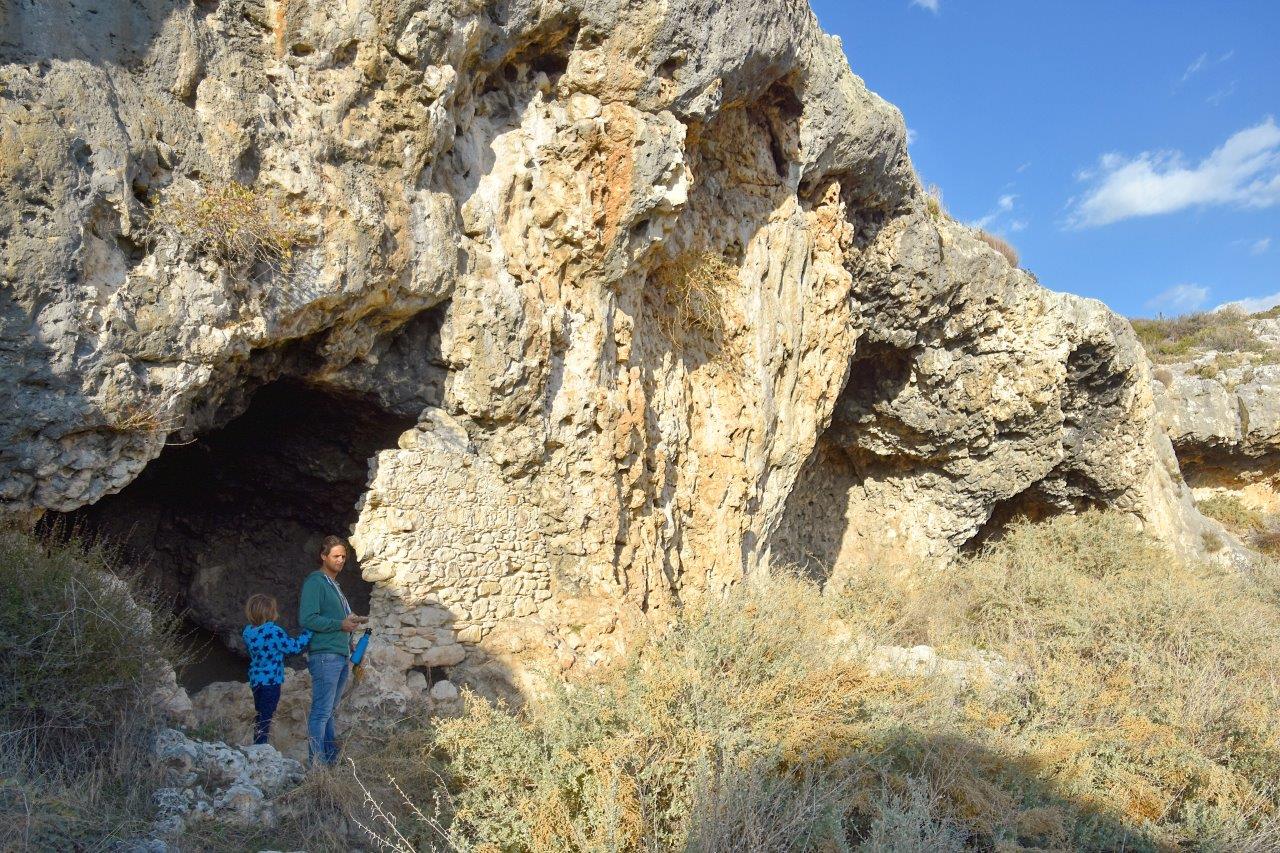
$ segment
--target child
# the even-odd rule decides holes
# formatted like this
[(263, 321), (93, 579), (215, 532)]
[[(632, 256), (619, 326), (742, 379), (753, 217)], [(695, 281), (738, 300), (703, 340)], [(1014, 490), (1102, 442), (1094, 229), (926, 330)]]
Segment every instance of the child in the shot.
[(275, 621), (278, 617), (278, 605), (273, 597), (263, 594), (253, 594), (246, 603), (245, 612), (250, 624), (241, 631), (250, 657), (248, 678), (253, 694), (256, 713), (254, 744), (268, 743), (271, 722), (279, 701), (284, 675), (283, 659), (286, 655), (297, 654), (305, 648), (311, 637), (311, 632), (305, 630), (296, 638), (291, 638)]

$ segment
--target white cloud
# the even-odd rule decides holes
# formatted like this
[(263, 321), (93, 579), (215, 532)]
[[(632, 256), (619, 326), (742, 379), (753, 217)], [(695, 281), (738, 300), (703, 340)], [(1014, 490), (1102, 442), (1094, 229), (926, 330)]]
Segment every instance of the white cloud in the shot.
[(1246, 313), (1255, 313), (1267, 310), (1280, 304), (1280, 292), (1265, 296), (1232, 301), (1219, 306), (1215, 310), (1221, 310), (1225, 308), (1237, 308)]
[(918, 133), (913, 129), (907, 126), (907, 143), (909, 146), (914, 144), (918, 138)]
[(1250, 247), (1250, 253), (1253, 255), (1260, 255), (1266, 253), (1269, 249), (1271, 242), (1271, 237), (1265, 237), (1253, 242)]
[(1208, 61), (1208, 57), (1207, 53), (1201, 53), (1188, 67), (1181, 78), (1181, 82), (1185, 82), (1201, 70), (1202, 70)]
[(1188, 167), (1179, 152), (1145, 152), (1132, 159), (1113, 153), (1101, 157), (1097, 168), (1078, 172), (1077, 179), (1094, 183), (1070, 215), (1069, 224), (1075, 227), (1100, 226), (1133, 217), (1163, 214), (1198, 206), (1223, 205), (1263, 208), (1280, 203), (1280, 129), (1270, 116), (1264, 122), (1236, 133), (1197, 165)]
[(1179, 284), (1168, 289), (1146, 301), (1144, 307), (1152, 311), (1183, 313), (1196, 310), (1202, 306), (1208, 298), (1209, 288), (1193, 284)]
[(940, 0), (911, 0), (911, 5), (919, 6), (937, 14), (939, 11)]
[(1226, 99), (1235, 93), (1237, 86), (1237, 81), (1233, 80), (1228, 86), (1217, 91), (1206, 98), (1206, 102), (1212, 106), (1217, 107)]
[[(995, 207), (982, 217), (970, 223), (972, 227), (984, 230), (993, 230), (993, 226), (1001, 219), (1004, 214), (1010, 213), (1014, 210), (1018, 196), (1009, 192), (998, 197)], [(1005, 227), (1010, 231), (1020, 231), (1026, 228), (1027, 222), (1020, 220), (1011, 220)]]
[(1192, 77), (1209, 68), (1229, 61), (1234, 55), (1234, 49), (1232, 49), (1212, 60), (1207, 52), (1202, 52), (1187, 68), (1175, 88), (1188, 82)]

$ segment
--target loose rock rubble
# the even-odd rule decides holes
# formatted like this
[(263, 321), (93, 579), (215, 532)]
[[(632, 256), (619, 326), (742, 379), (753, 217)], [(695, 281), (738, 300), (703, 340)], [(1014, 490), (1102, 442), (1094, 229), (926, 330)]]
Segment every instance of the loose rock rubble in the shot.
[(153, 831), (161, 837), (177, 837), (191, 822), (214, 818), (225, 822), (271, 826), (279, 819), (276, 808), (269, 800), (302, 781), (303, 767), (299, 762), (283, 756), (270, 744), (235, 747), (223, 743), (194, 740), (177, 730), (167, 729), (158, 732), (153, 752), (155, 764), (162, 774), (164, 785), (154, 793), (157, 818)]

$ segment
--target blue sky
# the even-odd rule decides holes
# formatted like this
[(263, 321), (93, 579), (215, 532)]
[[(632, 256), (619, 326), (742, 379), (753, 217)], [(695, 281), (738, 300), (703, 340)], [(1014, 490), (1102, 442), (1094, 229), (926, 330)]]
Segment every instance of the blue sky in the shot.
[(852, 68), (875, 91), (902, 109), (911, 133), (911, 156), (924, 182), (939, 185), (951, 215), (1008, 238), (1044, 286), (1098, 298), (1128, 317), (1183, 313), (1244, 299), (1280, 302), (1280, 0), (810, 0), (825, 30), (840, 36)]

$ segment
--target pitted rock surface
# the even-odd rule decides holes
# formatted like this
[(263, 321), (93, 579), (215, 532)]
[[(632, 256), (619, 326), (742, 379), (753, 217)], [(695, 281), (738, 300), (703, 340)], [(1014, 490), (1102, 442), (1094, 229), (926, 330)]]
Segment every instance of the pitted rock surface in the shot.
[[(718, 592), (768, 562), (812, 562), (827, 575), (850, 571), (875, 542), (943, 560), (1017, 516), (1114, 506), (1182, 553), (1200, 553), (1199, 520), (1155, 414), (1148, 368), (1130, 328), (1099, 303), (1045, 291), (957, 223), (932, 217), (908, 157), (901, 113), (868, 90), (803, 1), (649, 2), (390, 0), (373, 6), (302, 0), (142, 1), (98, 15), (66, 1), (22, 6), (0, 25), (0, 327), (0, 498), (7, 516), (80, 508), (127, 486), (167, 445), (196, 439), (241, 414), (261, 386), (284, 377), (418, 422), (373, 459), (352, 534), (372, 590), (371, 614), (386, 644), (386, 693), (414, 698), (446, 680), (496, 694), (525, 691), (532, 664), (564, 673), (616, 655), (645, 614)], [(305, 234), (285, 267), (219, 256), (150, 223), (159, 198), (190, 198), (235, 181), (296, 216)], [(208, 602), (207, 622), (224, 630), (254, 578), (247, 563)], [(682, 312), (678, 281), (706, 280), (699, 322)]]

